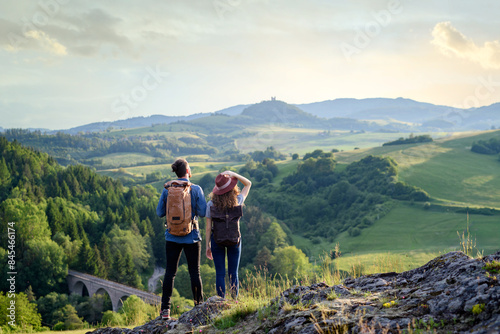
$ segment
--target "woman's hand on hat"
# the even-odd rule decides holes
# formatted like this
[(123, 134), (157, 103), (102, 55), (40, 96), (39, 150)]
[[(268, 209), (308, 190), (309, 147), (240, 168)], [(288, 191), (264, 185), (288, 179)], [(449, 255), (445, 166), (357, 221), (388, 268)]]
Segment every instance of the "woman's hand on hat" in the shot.
[(237, 177), (237, 174), (235, 172), (227, 170), (228, 171), (226, 171), (221, 174), (226, 175), (229, 177), (234, 178), (232, 177)]

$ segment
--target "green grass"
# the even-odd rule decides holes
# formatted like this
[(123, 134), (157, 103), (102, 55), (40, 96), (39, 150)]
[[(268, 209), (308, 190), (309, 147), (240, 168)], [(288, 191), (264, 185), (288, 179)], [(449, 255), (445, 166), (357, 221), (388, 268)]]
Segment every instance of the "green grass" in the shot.
[(54, 330), (43, 332), (44, 333), (50, 333), (67, 334), (84, 334), (88, 332), (90, 332), (94, 330), (95, 329), (92, 328), (88, 329), (73, 330), (59, 331), (54, 331)]
[(379, 146), (388, 141), (391, 141), (409, 135), (404, 133), (352, 133), (348, 131), (330, 131), (330, 135), (323, 135), (324, 131), (318, 129), (296, 128), (286, 128), (274, 126), (259, 126), (261, 127), (249, 128), (248, 131), (253, 131), (258, 133), (254, 136), (237, 139), (237, 147), (244, 152), (249, 152), (257, 150), (265, 150), (266, 147), (271, 146), (282, 152), (291, 154), (296, 153), (301, 155), (319, 148), (325, 151), (329, 151), (334, 148), (341, 150), (350, 151), (356, 148), (370, 148), (375, 146)]
[(284, 177), (285, 177), (291, 174), (296, 171), (297, 167), (297, 165), (303, 160), (299, 159), (295, 160), (287, 159), (288, 160), (281, 161), (277, 161), (276, 164), (278, 166), (279, 170), (278, 174), (273, 180), (273, 184), (278, 185), (280, 184)]
[[(440, 153), (432, 156), (424, 163), (415, 165), (410, 168), (403, 169), (401, 173), (401, 179), (413, 185), (423, 188), (434, 198), (446, 201), (462, 203), (467, 206), (484, 206), (500, 208), (500, 163), (497, 156), (479, 154), (469, 151), (473, 141), (490, 137), (491, 133), (476, 136), (450, 141), (446, 141), (436, 144), (442, 149)], [(500, 135), (497, 130), (496, 136)]]
[[(361, 253), (374, 251), (378, 252), (397, 251), (431, 251), (435, 252), (457, 250), (459, 246), (457, 231), (461, 232), (466, 229), (467, 219), (466, 214), (425, 210), (420, 207), (410, 205), (403, 203), (399, 203), (387, 215), (368, 228), (362, 230), (361, 235), (354, 238), (343, 232), (336, 240), (340, 245), (344, 253), (351, 252)], [(492, 251), (498, 248), (498, 235), (500, 235), (500, 216), (470, 215), (470, 233), (476, 235), (478, 247), (487, 251)]]
[(481, 139), (486, 140), (500, 135), (499, 131), (489, 131), (480, 133), (463, 133), (437, 140), (433, 143), (379, 147), (335, 154), (337, 159), (341, 163), (346, 164), (359, 160), (368, 155), (389, 156), (396, 160), (400, 168), (400, 179), (412, 185), (418, 186), (428, 192), (432, 198), (452, 205), (500, 208), (500, 163), (497, 156), (484, 155), (471, 152), (470, 148), (473, 142)]
[[(401, 270), (406, 270), (422, 264), (440, 254), (455, 250), (461, 250), (459, 238), (457, 232), (461, 233), (466, 230), (467, 220), (466, 214), (443, 211), (425, 210), (420, 206), (414, 206), (404, 203), (398, 203), (387, 215), (368, 228), (363, 229), (360, 236), (351, 237), (345, 232), (339, 235), (334, 242), (339, 242), (342, 256), (339, 260), (340, 269), (347, 271), (353, 263), (358, 263), (364, 267), (367, 273), (381, 272), (382, 266), (377, 263), (379, 257), (390, 256), (397, 256), (397, 262)], [(486, 255), (498, 251), (498, 237), (500, 233), (500, 216), (469, 215), (471, 237), (476, 240), (476, 248), (472, 255), (476, 256), (476, 251), (483, 250)], [(308, 239), (298, 236), (293, 236), (294, 243), (298, 248), (305, 249), (312, 261), (318, 260), (326, 252), (334, 249), (335, 243), (329, 243), (324, 240), (318, 244), (314, 244)]]
[(154, 160), (154, 157), (146, 154), (140, 153), (115, 153), (102, 156), (97, 158), (102, 160), (103, 165), (111, 165), (119, 167), (119, 166), (126, 165), (141, 163), (146, 162), (150, 162)]

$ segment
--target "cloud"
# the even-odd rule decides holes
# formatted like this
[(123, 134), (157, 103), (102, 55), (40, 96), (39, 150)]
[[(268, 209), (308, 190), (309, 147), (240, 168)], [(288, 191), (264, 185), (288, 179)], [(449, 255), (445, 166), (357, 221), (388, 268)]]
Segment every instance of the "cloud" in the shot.
[(64, 24), (60, 26), (49, 27), (52, 32), (60, 36), (68, 45), (68, 49), (75, 54), (85, 56), (92, 56), (101, 53), (106, 53), (109, 48), (114, 56), (120, 52), (135, 56), (136, 53), (132, 42), (128, 36), (118, 32), (123, 21), (122, 19), (111, 15), (102, 9), (95, 8), (76, 15), (64, 15), (62, 12), (59, 18)]
[(16, 52), (23, 49), (41, 50), (58, 55), (66, 55), (67, 53), (66, 47), (60, 43), (57, 39), (52, 37), (43, 31), (41, 30), (28, 30), (22, 31), (22, 28), (11, 22), (0, 18), (0, 30), (6, 32), (5, 34), (1, 34), (2, 38), (0, 38), (0, 46), (3, 45), (4, 49), (10, 52)]
[(26, 38), (31, 38), (39, 42), (40, 46), (44, 49), (52, 53), (59, 55), (67, 55), (66, 47), (61, 44), (55, 39), (52, 38), (42, 31), (30, 31), (25, 34)]
[(0, 17), (0, 31), (5, 31), (0, 36), (0, 46), (10, 52), (26, 50), (37, 50), (59, 55), (77, 55), (81, 56), (110, 55), (125, 54), (134, 57), (138, 56), (130, 37), (122, 32), (124, 26), (126, 26), (123, 19), (112, 15), (102, 9), (94, 8), (81, 12), (69, 14), (62, 10), (48, 19), (44, 24), (38, 24), (36, 20), (28, 21), (13, 21)]
[(443, 54), (450, 56), (454, 56), (480, 64), (483, 68), (490, 69), (500, 69), (500, 41), (486, 41), (483, 46), (479, 46), (472, 40), (453, 27), (450, 22), (439, 22), (434, 28), (432, 32), (433, 40), (430, 42), (435, 45)]

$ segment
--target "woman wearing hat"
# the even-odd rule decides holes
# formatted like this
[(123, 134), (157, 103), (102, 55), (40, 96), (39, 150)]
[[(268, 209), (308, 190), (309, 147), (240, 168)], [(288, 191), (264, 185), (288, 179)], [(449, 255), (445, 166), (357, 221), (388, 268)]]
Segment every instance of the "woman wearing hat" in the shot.
[[(206, 220), (206, 257), (214, 261), (216, 272), (216, 289), (217, 293), (220, 297), (225, 298), (225, 258), (227, 253), (229, 280), (231, 288), (231, 294), (233, 298), (237, 298), (239, 285), (238, 276), (238, 269), (240, 260), (241, 248), (241, 240), (235, 245), (227, 246), (216, 243), (212, 231), (212, 215), (219, 215), (222, 211), (228, 218), (228, 213), (240, 212), (239, 216), (241, 217), (241, 208), (248, 194), (252, 184), (250, 180), (232, 171), (225, 171), (217, 176), (215, 182), (215, 186), (210, 196), (211, 200), (207, 203)], [(245, 187), (240, 191), (237, 185), (238, 179)], [(232, 218), (240, 219), (237, 216)], [(239, 211), (235, 210), (239, 207)]]

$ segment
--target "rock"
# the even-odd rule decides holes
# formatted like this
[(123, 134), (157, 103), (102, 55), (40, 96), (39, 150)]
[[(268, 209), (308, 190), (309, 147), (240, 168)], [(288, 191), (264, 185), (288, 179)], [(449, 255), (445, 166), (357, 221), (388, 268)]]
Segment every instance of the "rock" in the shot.
[[(451, 252), (432, 260), (423, 266), (403, 273), (386, 273), (345, 279), (344, 284), (332, 286), (322, 282), (308, 286), (295, 286), (285, 291), (278, 297), (272, 300), (267, 308), (269, 316), (263, 319), (257, 313), (248, 316), (237, 324), (238, 328), (234, 332), (247, 333), (336, 333), (393, 333), (404, 332), (468, 333), (483, 334), (500, 333), (500, 286), (496, 275), (488, 274), (484, 268), (486, 262), (500, 261), (500, 252), (481, 259), (472, 259), (460, 252)], [(158, 318), (142, 326), (132, 329), (101, 328), (93, 332), (97, 334), (140, 333), (177, 333), (195, 332), (200, 329), (205, 333), (216, 333), (221, 332), (211, 326), (213, 319), (219, 315), (221, 311), (231, 306), (228, 302), (218, 297), (211, 297), (205, 302), (182, 315), (178, 320), (162, 321)]]

